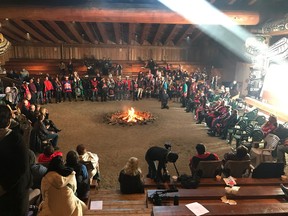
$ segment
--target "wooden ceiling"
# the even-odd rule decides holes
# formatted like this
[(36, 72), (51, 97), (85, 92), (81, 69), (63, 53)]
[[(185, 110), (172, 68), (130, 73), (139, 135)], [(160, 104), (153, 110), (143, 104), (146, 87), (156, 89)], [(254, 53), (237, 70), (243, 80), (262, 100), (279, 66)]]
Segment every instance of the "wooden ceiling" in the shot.
[[(31, 1), (11, 0), (1, 0), (0, 7), (0, 32), (13, 44), (93, 44), (154, 45), (167, 45), (176, 46), (185, 45), (187, 36), (189, 39), (189, 43), (195, 43), (208, 37), (197, 27), (197, 23), (191, 23), (181, 16), (165, 7), (158, 0), (102, 0), (70, 0)], [(288, 6), (288, 0), (275, 0), (271, 1), (263, 0), (206, 0), (206, 2), (220, 10), (233, 20), (247, 29), (256, 28), (268, 21), (284, 15)]]

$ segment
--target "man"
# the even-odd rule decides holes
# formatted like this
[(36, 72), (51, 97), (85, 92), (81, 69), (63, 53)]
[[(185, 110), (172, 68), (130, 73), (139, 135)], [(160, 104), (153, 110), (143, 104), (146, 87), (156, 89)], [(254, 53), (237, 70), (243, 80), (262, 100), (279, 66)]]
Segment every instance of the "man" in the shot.
[[(174, 153), (173, 154), (170, 150), (166, 148), (155, 146), (148, 149), (145, 156), (145, 160), (147, 161), (148, 165), (149, 172), (147, 176), (148, 178), (152, 178), (153, 179), (157, 182), (162, 181), (164, 181), (163, 176), (163, 175), (167, 174), (167, 169), (166, 164), (169, 162), (175, 163), (176, 162), (178, 158), (178, 154)], [(158, 164), (157, 169), (155, 162), (158, 161)]]
[(29, 167), (28, 150), (24, 144), (21, 136), (10, 129), (9, 128), (11, 120), (12, 115), (11, 111), (8, 107), (4, 105), (0, 105), (0, 174), (1, 172), (0, 181), (0, 215), (6, 216), (26, 216), (28, 211), (29, 201), (28, 197), (29, 195), (29, 189), (31, 182), (31, 175)]
[(197, 144), (196, 147), (197, 154), (190, 159), (189, 168), (190, 166), (191, 173), (195, 172), (200, 161), (218, 160), (219, 160), (219, 158), (216, 154), (208, 152), (206, 152), (206, 148), (204, 144), (200, 143), (201, 144)]
[(169, 109), (168, 103), (169, 97), (168, 93), (167, 95), (167, 90), (164, 89), (163, 92), (161, 99), (161, 109), (165, 109), (163, 108)]
[(48, 101), (50, 104), (52, 101), (51, 102), (52, 94), (52, 90), (54, 89), (53, 86), (52, 82), (50, 81), (48, 76), (46, 76), (44, 82), (43, 81), (44, 87), (44, 91), (46, 98), (45, 102), (47, 105)]

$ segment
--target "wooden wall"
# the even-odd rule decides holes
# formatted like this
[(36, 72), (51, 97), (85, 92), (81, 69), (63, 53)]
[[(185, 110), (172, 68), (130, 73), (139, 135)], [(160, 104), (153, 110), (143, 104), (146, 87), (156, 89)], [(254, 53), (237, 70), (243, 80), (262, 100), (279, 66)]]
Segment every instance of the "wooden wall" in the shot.
[(14, 58), (14, 51), (12, 47), (10, 47), (4, 54), (0, 55), (0, 65), (4, 65), (6, 61), (7, 61), (11, 58)]
[(188, 61), (199, 62), (201, 61), (198, 49), (189, 47), (149, 46), (135, 46), (131, 45), (127, 46), (119, 45), (58, 45), (44, 46), (14, 45), (14, 51), (15, 53), (14, 58), (37, 59), (82, 59), (85, 57), (93, 57), (98, 59), (102, 59), (104, 57), (109, 58), (113, 60), (127, 60), (125, 61), (143, 60), (145, 61), (151, 58), (157, 61)]

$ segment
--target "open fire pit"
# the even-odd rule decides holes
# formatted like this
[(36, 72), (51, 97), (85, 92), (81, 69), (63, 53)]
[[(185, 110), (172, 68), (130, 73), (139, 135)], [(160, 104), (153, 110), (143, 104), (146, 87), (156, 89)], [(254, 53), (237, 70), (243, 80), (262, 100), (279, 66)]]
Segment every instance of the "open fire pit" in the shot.
[(137, 125), (141, 125), (149, 123), (154, 122), (155, 118), (150, 112), (144, 111), (146, 112), (135, 111), (132, 107), (126, 111), (118, 111), (114, 113), (105, 115), (104, 121), (109, 124), (113, 125), (117, 124), (122, 125), (130, 125), (128, 126)]

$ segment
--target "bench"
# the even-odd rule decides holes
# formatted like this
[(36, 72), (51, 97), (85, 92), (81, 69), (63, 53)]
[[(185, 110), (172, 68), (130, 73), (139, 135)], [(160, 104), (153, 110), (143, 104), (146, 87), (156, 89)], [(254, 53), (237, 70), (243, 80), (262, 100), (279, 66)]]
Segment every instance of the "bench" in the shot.
[[(237, 216), (248, 215), (258, 216), (263, 215), (275, 216), (282, 215), (287, 215), (288, 211), (288, 203), (274, 203), (268, 205), (264, 203), (258, 203), (256, 206), (255, 203), (249, 203), (237, 205), (230, 205), (222, 203), (216, 204), (211, 204), (207, 203), (207, 204), (202, 205), (210, 212), (204, 215), (222, 216), (229, 215)], [(154, 206), (152, 212), (152, 216), (189, 216), (195, 215), (185, 206)]]
[(90, 207), (91, 200), (92, 201), (103, 201), (103, 209), (101, 210), (86, 210), (83, 215), (141, 215), (146, 216), (151, 215), (151, 209), (147, 208), (146, 198), (146, 194), (145, 193), (141, 194), (121, 194), (119, 190), (107, 190), (102, 189), (98, 190), (90, 190), (89, 204), (88, 207)]
[[(263, 186), (274, 186), (272, 185), (278, 186), (282, 183), (288, 183), (288, 180), (282, 180), (279, 178), (237, 178), (236, 183), (237, 181), (237, 185), (241, 186), (243, 185), (250, 186), (248, 185)], [(167, 189), (176, 186), (177, 188), (181, 188), (182, 187), (180, 182), (175, 183), (171, 180), (170, 182), (161, 183), (157, 183), (152, 179), (148, 178), (144, 178), (144, 187), (147, 189), (151, 189), (155, 188), (160, 189)], [(210, 186), (225, 186), (225, 182), (223, 180), (219, 181), (215, 181), (217, 180), (213, 178), (201, 178), (200, 181), (199, 187)]]
[[(165, 193), (165, 198), (172, 199), (176, 196), (178, 196), (179, 200), (183, 200), (187, 199), (192, 200), (219, 200), (221, 197), (226, 195), (227, 197), (235, 200), (242, 199), (280, 199), (285, 197), (284, 193), (279, 186), (242, 186), (236, 195), (232, 194), (226, 194), (224, 187), (212, 187), (208, 186), (203, 188), (193, 189), (178, 189), (178, 192)], [(154, 194), (157, 192), (166, 191), (164, 190), (147, 190), (147, 201), (151, 201)]]

